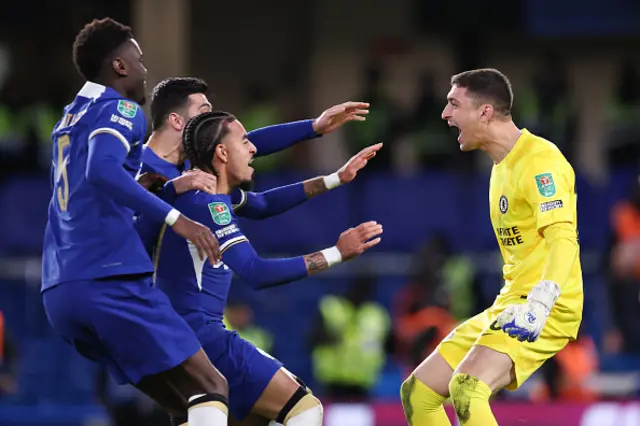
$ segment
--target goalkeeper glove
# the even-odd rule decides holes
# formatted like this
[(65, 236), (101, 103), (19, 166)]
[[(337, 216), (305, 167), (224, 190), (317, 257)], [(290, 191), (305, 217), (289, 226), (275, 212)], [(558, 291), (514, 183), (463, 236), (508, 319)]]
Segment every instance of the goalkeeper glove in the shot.
[(559, 285), (551, 281), (542, 281), (532, 289), (528, 295), (526, 304), (512, 305), (499, 314), (495, 324), (511, 337), (516, 338), (520, 341), (526, 341), (533, 342), (538, 339), (554, 305), (560, 294), (560, 290)]

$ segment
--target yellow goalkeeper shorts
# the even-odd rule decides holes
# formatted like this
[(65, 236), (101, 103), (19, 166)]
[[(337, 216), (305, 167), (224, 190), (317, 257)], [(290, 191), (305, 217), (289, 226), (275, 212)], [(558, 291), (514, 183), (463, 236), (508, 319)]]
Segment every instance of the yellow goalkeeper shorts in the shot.
[[(514, 390), (521, 386), (543, 363), (564, 348), (572, 339), (573, 330), (563, 330), (561, 326), (562, 322), (555, 318), (553, 311), (543, 329), (540, 338), (534, 342), (521, 342), (511, 337), (494, 324), (498, 315), (504, 308), (492, 307), (464, 322), (455, 329), (440, 343), (436, 349), (451, 367), (455, 370), (473, 345), (481, 345), (508, 355), (514, 363), (516, 380), (508, 385), (507, 389)], [(517, 303), (526, 303), (526, 300), (520, 298), (512, 300)]]

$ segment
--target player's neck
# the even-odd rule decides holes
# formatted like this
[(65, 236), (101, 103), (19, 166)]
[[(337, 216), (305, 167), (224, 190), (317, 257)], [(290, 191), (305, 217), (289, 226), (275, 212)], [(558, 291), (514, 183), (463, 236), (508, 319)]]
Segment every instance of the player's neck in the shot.
[(511, 121), (507, 121), (494, 124), (486, 138), (487, 142), (483, 144), (482, 148), (491, 158), (495, 164), (498, 164), (505, 159), (507, 155), (511, 152), (522, 133), (520, 129)]
[(127, 91), (122, 86), (118, 80), (113, 80), (109, 78), (106, 78), (101, 75), (94, 80), (94, 82), (103, 86), (108, 87), (112, 89), (118, 93), (121, 97), (125, 98), (129, 98)]
[(181, 140), (166, 132), (160, 130), (152, 133), (146, 145), (150, 149), (160, 158), (172, 164), (177, 165), (183, 163), (181, 148)]
[(223, 174), (218, 174), (217, 179), (217, 193), (222, 194), (228, 194), (231, 192), (232, 188), (227, 178), (228, 177)]

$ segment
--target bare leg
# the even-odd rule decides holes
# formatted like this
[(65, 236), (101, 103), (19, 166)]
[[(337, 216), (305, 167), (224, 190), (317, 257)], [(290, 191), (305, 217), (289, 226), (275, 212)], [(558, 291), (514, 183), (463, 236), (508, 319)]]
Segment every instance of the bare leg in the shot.
[(322, 426), (322, 407), (320, 401), (311, 395), (304, 389), (300, 385), (293, 375), (282, 367), (274, 376), (256, 403), (253, 408), (253, 412), (265, 418), (275, 420), (286, 426), (297, 426), (301, 425), (310, 426)]

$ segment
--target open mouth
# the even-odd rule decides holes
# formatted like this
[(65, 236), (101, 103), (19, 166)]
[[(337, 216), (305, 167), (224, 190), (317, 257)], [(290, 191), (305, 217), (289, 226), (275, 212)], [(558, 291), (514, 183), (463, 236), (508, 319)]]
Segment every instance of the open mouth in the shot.
[(450, 122), (448, 123), (450, 130), (451, 128), (452, 134), (455, 130), (457, 133), (457, 138), (458, 142), (461, 142), (461, 136), (462, 132), (460, 128), (452, 122)]

